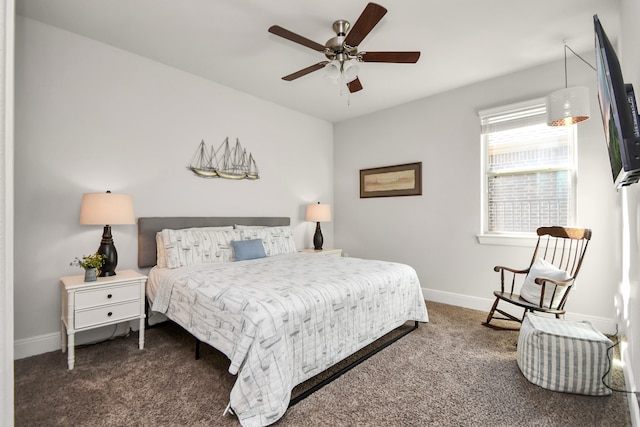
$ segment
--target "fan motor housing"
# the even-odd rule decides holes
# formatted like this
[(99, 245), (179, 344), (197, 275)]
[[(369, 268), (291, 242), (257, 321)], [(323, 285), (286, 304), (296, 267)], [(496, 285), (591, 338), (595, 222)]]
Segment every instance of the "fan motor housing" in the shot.
[(342, 53), (348, 56), (357, 56), (357, 47), (351, 47), (344, 44), (346, 34), (350, 27), (350, 23), (345, 20), (338, 20), (333, 23), (332, 27), (337, 36), (328, 40), (325, 44), (326, 49), (325, 56), (330, 60), (334, 59)]

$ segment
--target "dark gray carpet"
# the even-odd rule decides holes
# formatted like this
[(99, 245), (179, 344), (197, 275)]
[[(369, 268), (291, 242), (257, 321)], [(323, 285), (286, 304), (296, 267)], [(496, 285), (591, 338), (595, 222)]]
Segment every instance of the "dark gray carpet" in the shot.
[[(481, 325), (487, 313), (440, 304), (427, 302), (431, 323), (426, 324), (288, 410), (276, 426), (601, 426), (631, 426), (626, 396), (620, 392), (608, 397), (593, 397), (552, 392), (533, 385), (523, 377), (516, 364), (517, 332), (492, 330)], [(147, 330), (144, 351), (137, 350), (137, 331), (127, 337), (76, 349), (76, 369), (67, 371), (65, 354), (57, 351), (15, 361), (16, 426), (240, 426), (235, 416), (222, 416), (235, 378), (227, 373), (228, 361), (224, 356), (207, 346), (203, 346), (200, 360), (194, 360), (194, 341), (188, 334), (172, 323), (167, 322)], [(622, 371), (616, 368), (613, 377), (615, 386), (624, 387)]]

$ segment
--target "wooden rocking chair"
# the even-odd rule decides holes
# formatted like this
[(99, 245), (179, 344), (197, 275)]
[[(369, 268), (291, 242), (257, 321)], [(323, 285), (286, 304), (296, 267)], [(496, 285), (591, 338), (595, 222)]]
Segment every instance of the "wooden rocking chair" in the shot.
[[(522, 270), (518, 270), (503, 266), (495, 266), (493, 271), (500, 272), (501, 290), (494, 292), (495, 301), (483, 325), (497, 329), (513, 329), (518, 330), (519, 326), (514, 328), (502, 327), (490, 323), (492, 319), (506, 320), (522, 323), (527, 312), (537, 311), (553, 314), (557, 318), (565, 314), (564, 307), (582, 264), (585, 253), (592, 234), (590, 229), (552, 226), (537, 228), (538, 239), (529, 268)], [(523, 317), (519, 318), (498, 308), (500, 300), (524, 308)], [(516, 289), (516, 284), (522, 282), (519, 294), (514, 293)], [(496, 317), (497, 312), (506, 317)]]

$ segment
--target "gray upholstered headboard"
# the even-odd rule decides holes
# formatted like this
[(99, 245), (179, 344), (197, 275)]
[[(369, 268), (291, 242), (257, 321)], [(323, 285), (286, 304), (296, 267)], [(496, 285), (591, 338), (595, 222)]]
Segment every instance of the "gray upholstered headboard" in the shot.
[(156, 233), (164, 229), (180, 229), (196, 227), (212, 227), (216, 226), (243, 225), (285, 226), (290, 224), (290, 217), (140, 217), (138, 220), (138, 268), (145, 268), (156, 265), (157, 254), (156, 249)]

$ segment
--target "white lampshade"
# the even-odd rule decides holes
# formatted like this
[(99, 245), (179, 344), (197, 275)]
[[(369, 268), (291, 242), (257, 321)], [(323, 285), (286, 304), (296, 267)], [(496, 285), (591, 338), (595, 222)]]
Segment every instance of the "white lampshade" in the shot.
[(344, 83), (348, 83), (356, 79), (359, 72), (359, 67), (355, 61), (351, 60), (344, 60), (342, 63), (335, 59), (325, 65), (324, 69), (325, 77), (332, 81), (332, 82), (337, 83), (341, 78), (341, 76), (344, 77)]
[(83, 195), (80, 213), (80, 224), (89, 225), (103, 225), (130, 224), (135, 224), (135, 218), (133, 205), (131, 196), (123, 194), (115, 194), (108, 192), (104, 193), (85, 193)]
[(336, 81), (340, 78), (341, 70), (341, 66), (340, 62), (336, 60), (333, 60), (326, 64), (324, 68), (325, 76), (326, 77), (331, 80)]
[(550, 126), (569, 126), (586, 120), (590, 118), (589, 97), (589, 92), (587, 87), (571, 87), (553, 92), (546, 97), (546, 102), (547, 124)]
[(307, 206), (306, 215), (306, 221), (323, 222), (331, 222), (331, 214), (330, 205), (326, 204), (321, 204), (311, 204)]
[(345, 78), (345, 82), (348, 83), (356, 79), (358, 75), (359, 71), (359, 66), (353, 61), (346, 61), (343, 65), (343, 71)]

